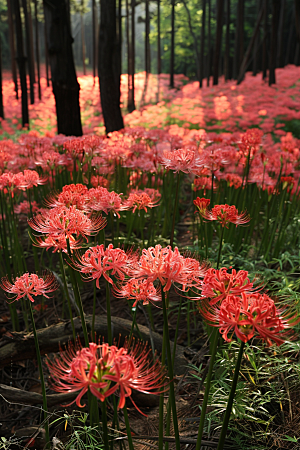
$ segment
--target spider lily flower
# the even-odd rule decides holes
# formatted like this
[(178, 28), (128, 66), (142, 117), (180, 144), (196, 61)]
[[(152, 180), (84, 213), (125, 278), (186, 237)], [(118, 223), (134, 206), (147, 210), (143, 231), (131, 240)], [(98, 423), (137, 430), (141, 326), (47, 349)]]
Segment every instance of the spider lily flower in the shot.
[(226, 204), (224, 205), (215, 205), (210, 212), (207, 208), (202, 214), (199, 209), (200, 216), (201, 214), (204, 219), (211, 221), (218, 221), (221, 225), (224, 229), (224, 227), (228, 228), (228, 223), (233, 223), (237, 226), (246, 224), (250, 221), (250, 217), (246, 211), (239, 214), (237, 208), (233, 205), (231, 206)]
[(58, 194), (54, 194), (50, 195), (46, 201), (46, 205), (51, 208), (56, 207), (63, 207), (61, 206), (69, 207), (73, 206), (81, 210), (86, 210), (86, 205), (88, 198), (88, 189), (85, 185), (78, 183), (80, 184), (72, 184), (64, 186), (62, 192)]
[(3, 277), (1, 280), (0, 287), (5, 291), (10, 294), (14, 295), (13, 302), (27, 296), (30, 301), (34, 302), (33, 296), (38, 296), (42, 295), (47, 298), (49, 298), (47, 294), (55, 291), (58, 287), (57, 283), (53, 274), (45, 274), (42, 278), (35, 274), (26, 273), (21, 276), (16, 278), (12, 283), (9, 281), (8, 277)]
[(158, 288), (156, 288), (152, 282), (150, 282), (146, 279), (140, 279), (132, 278), (123, 285), (119, 286), (113, 286), (113, 292), (115, 296), (129, 300), (134, 300), (132, 307), (136, 307), (137, 303), (141, 302), (145, 305), (149, 304), (149, 300), (152, 303), (157, 302), (162, 300), (161, 294)]
[(273, 342), (279, 345), (292, 336), (291, 328), (298, 323), (300, 319), (297, 314), (293, 314), (291, 311), (277, 308), (274, 302), (268, 295), (259, 293), (250, 293), (242, 292), (241, 296), (231, 295), (227, 296), (222, 302), (212, 304), (206, 299), (202, 301), (199, 306), (199, 311), (204, 318), (210, 325), (218, 328), (225, 341), (231, 342), (234, 333), (242, 342), (247, 342), (255, 336), (265, 341), (271, 346)]
[(166, 388), (165, 375), (166, 371), (157, 358), (154, 363), (151, 357), (151, 349), (146, 345), (139, 342), (131, 348), (123, 347), (119, 348), (114, 345), (89, 343), (89, 347), (76, 349), (70, 342), (67, 350), (52, 360), (48, 358), (47, 363), (52, 379), (51, 388), (57, 392), (79, 392), (76, 401), (77, 406), (84, 407), (81, 403), (82, 397), (88, 390), (102, 402), (111, 395), (117, 393), (119, 397), (118, 409), (124, 408), (126, 397), (131, 398), (132, 389), (145, 393), (160, 394), (162, 388)]
[(128, 199), (124, 203), (124, 209), (132, 209), (134, 214), (137, 208), (139, 210), (144, 209), (146, 213), (148, 208), (152, 208), (158, 205), (159, 201), (160, 201), (161, 195), (157, 189), (147, 188), (143, 190), (133, 190), (129, 195)]

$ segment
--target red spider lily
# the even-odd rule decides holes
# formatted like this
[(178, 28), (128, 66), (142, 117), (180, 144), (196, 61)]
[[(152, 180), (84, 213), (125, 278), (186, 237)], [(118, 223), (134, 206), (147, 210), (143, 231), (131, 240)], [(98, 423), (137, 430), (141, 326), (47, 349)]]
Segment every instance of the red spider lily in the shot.
[(201, 198), (201, 200), (198, 196), (197, 199), (194, 200), (194, 205), (198, 208), (200, 215), (203, 215), (207, 209), (210, 203), (210, 199)]
[(106, 215), (111, 211), (117, 214), (120, 219), (120, 216), (118, 212), (125, 209), (122, 203), (121, 195), (113, 191), (109, 192), (105, 187), (100, 187), (96, 188), (90, 188), (88, 195), (88, 202), (87, 206), (88, 210), (93, 211), (104, 211)]
[(61, 206), (62, 207), (57, 207), (41, 214), (38, 214), (34, 217), (28, 220), (29, 226), (40, 233), (50, 235), (55, 238), (61, 236), (65, 236), (66, 239), (70, 239), (73, 234), (84, 236), (84, 237), (96, 235), (100, 230), (104, 228), (106, 224), (106, 220), (101, 217), (92, 218), (88, 217), (85, 213), (79, 210), (74, 206), (69, 207)]
[[(68, 249), (66, 237), (65, 235), (53, 236), (52, 234), (47, 236), (35, 236), (33, 240), (33, 245), (37, 247), (44, 248), (48, 251), (51, 247), (53, 249), (53, 253), (57, 252), (61, 252), (68, 253)], [(69, 238), (69, 244), (71, 253), (77, 249), (82, 248), (83, 237), (81, 235), (77, 240), (71, 235)]]
[(270, 347), (274, 341), (277, 345), (281, 345), (287, 338), (292, 336), (291, 328), (298, 323), (300, 319), (297, 314), (294, 314), (290, 311), (276, 308), (274, 301), (266, 294), (241, 292), (241, 296), (229, 295), (220, 303), (210, 304), (208, 300), (204, 300), (200, 303), (199, 310), (202, 315), (212, 326), (218, 327), (225, 341), (230, 342), (234, 333), (238, 338), (244, 342), (248, 342), (252, 337), (256, 336), (267, 342)]
[(201, 167), (200, 160), (196, 152), (192, 150), (184, 148), (173, 151), (164, 151), (160, 159), (160, 164), (162, 164), (165, 168), (173, 170), (176, 172), (192, 173), (191, 172), (195, 171)]
[(78, 209), (83, 210), (86, 208), (86, 204), (88, 199), (88, 189), (84, 184), (77, 184), (65, 185), (61, 193), (57, 195), (58, 194), (52, 194), (46, 201), (47, 207), (56, 207), (65, 206), (67, 207), (74, 206)]
[(124, 408), (126, 396), (131, 399), (132, 389), (145, 393), (159, 394), (162, 388), (166, 387), (165, 376), (166, 372), (159, 361), (152, 362), (151, 355), (151, 351), (146, 344), (139, 343), (129, 349), (123, 347), (119, 348), (114, 345), (90, 343), (88, 348), (81, 348), (76, 351), (72, 344), (69, 344), (67, 351), (63, 352), (52, 361), (48, 358), (47, 363), (52, 379), (52, 389), (58, 392), (80, 392), (76, 399), (77, 406), (82, 407), (81, 402), (82, 397), (88, 390), (101, 401), (103, 401), (112, 394), (118, 393), (120, 397), (118, 409)]
[(94, 188), (101, 187), (108, 188), (109, 186), (109, 180), (100, 175), (93, 175), (91, 178), (91, 184)]
[(15, 296), (14, 301), (18, 300), (23, 297), (27, 296), (30, 301), (34, 302), (33, 296), (37, 296), (42, 295), (49, 299), (47, 294), (56, 290), (58, 287), (57, 283), (53, 274), (46, 274), (42, 277), (37, 276), (39, 275), (26, 273), (21, 276), (22, 277), (18, 277), (11, 283), (7, 277), (2, 277), (0, 285), (2, 289), (10, 294), (14, 294)]
[(24, 179), (22, 183), (20, 183), (19, 188), (23, 190), (32, 188), (34, 186), (42, 185), (46, 184), (46, 183), (48, 179), (47, 177), (42, 178), (41, 179), (37, 171), (32, 170), (24, 170)]
[(56, 167), (61, 166), (65, 166), (68, 164), (68, 160), (66, 155), (65, 154), (61, 154), (56, 151), (52, 150), (48, 150), (50, 151), (45, 151), (40, 155), (38, 155), (36, 159), (35, 164), (42, 167), (45, 170), (54, 170)]
[[(15, 205), (14, 210), (15, 214), (21, 214), (28, 215), (30, 211), (30, 205), (29, 201), (25, 200), (23, 201), (17, 205)], [(31, 204), (32, 211), (33, 213), (37, 212), (39, 208), (35, 200)]]
[(129, 268), (135, 258), (134, 254), (128, 253), (119, 248), (114, 248), (112, 243), (105, 249), (103, 244), (88, 249), (80, 258), (78, 255), (78, 261), (73, 261), (74, 268), (79, 271), (80, 271), (87, 280), (96, 280), (96, 284), (97, 288), (100, 288), (99, 283), (99, 279), (103, 276), (109, 283), (113, 284), (113, 281), (110, 275), (114, 275), (119, 279), (123, 281), (125, 279), (125, 275), (129, 273)]
[(198, 285), (199, 281), (204, 275), (205, 265), (201, 266), (199, 262), (191, 258), (186, 258), (182, 255), (180, 253), (176, 246), (173, 251), (170, 245), (164, 248), (160, 245), (155, 245), (157, 246), (142, 250), (142, 254), (136, 267), (132, 271), (133, 276), (137, 278), (146, 278), (149, 282), (153, 282), (158, 279), (163, 287), (164, 292), (170, 290), (172, 284), (180, 284), (183, 290), (194, 285)]
[(203, 218), (208, 219), (206, 220), (212, 221), (216, 220), (224, 227), (228, 228), (228, 223), (234, 223), (236, 226), (245, 224), (250, 221), (250, 217), (246, 211), (239, 214), (238, 211), (234, 205), (231, 206), (226, 204), (224, 205), (217, 205), (213, 207), (211, 211), (207, 210), (202, 213), (199, 211)]
[(124, 203), (124, 209), (129, 209), (133, 208), (133, 214), (137, 209), (139, 210), (143, 209), (147, 212), (148, 207), (152, 208), (158, 205), (161, 195), (158, 190), (149, 188), (143, 191), (139, 190), (132, 191), (129, 195), (128, 199)]
[(150, 282), (146, 279), (139, 279), (133, 278), (129, 280), (124, 284), (120, 287), (114, 286), (113, 291), (114, 295), (121, 298), (125, 298), (128, 300), (134, 300), (132, 307), (136, 306), (138, 302), (143, 302), (143, 305), (148, 305), (150, 300), (150, 302), (157, 302), (162, 300), (159, 290)]
[(209, 299), (210, 306), (222, 301), (229, 295), (240, 295), (244, 292), (249, 293), (253, 290), (253, 283), (251, 283), (248, 277), (248, 272), (243, 270), (237, 271), (233, 268), (230, 274), (227, 272), (228, 268), (222, 268), (218, 270), (213, 268), (210, 268), (206, 271), (201, 288), (202, 289), (201, 298), (205, 298)]

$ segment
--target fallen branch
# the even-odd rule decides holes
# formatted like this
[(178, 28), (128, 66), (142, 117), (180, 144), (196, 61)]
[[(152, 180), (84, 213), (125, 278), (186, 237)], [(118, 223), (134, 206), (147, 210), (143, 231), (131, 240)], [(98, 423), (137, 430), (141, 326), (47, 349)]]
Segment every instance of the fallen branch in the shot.
[[(43, 405), (43, 395), (35, 392), (30, 392), (9, 386), (4, 385), (0, 383), (0, 396), (4, 396), (2, 397), (9, 402), (14, 403), (32, 405)], [(49, 407), (59, 404), (64, 404), (71, 403), (75, 399), (78, 393), (73, 393), (59, 394), (53, 394), (47, 395), (47, 403)]]
[[(0, 340), (0, 368), (7, 366), (14, 362), (22, 361), (28, 359), (34, 359), (36, 355), (33, 334), (24, 332), (14, 332), (9, 335), (4, 335)], [(64, 346), (68, 341), (72, 340), (72, 331), (70, 321), (63, 321), (37, 331), (41, 354), (45, 354), (59, 351), (60, 346)], [(125, 337), (129, 335), (132, 323), (131, 321), (122, 318), (112, 317), (112, 328), (113, 336), (122, 345)], [(174, 373), (177, 375), (181, 375), (185, 372), (185, 368), (187, 363), (184, 354), (184, 347), (177, 345), (176, 350)], [(96, 317), (95, 324), (95, 333), (99, 336), (107, 340), (107, 323), (105, 317)], [(152, 332), (153, 343), (158, 353), (160, 353), (162, 348), (162, 338), (160, 334)], [(83, 335), (80, 318), (74, 318), (75, 333), (82, 339)], [(139, 329), (141, 333), (143, 340), (150, 343), (150, 335), (147, 327), (139, 325)], [(87, 329), (90, 334), (92, 325), (92, 317), (90, 314), (86, 319)], [(171, 342), (171, 352), (173, 348), (173, 342)], [(134, 332), (135, 337), (138, 338), (137, 334)]]

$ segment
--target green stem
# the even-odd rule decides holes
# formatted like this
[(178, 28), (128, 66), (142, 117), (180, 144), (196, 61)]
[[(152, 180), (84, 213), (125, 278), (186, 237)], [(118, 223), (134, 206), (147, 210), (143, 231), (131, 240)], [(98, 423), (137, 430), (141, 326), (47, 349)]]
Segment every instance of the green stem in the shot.
[(35, 324), (31, 303), (29, 300), (30, 308), (30, 313), (33, 331), (36, 350), (38, 366), (41, 383), (43, 400), (43, 408), (45, 425), (46, 443), (46, 447), (50, 449), (50, 438), (49, 434), (48, 417), (47, 399), (46, 395), (46, 391), (43, 372), (42, 365), (41, 357), (38, 340)]
[(166, 304), (165, 294), (162, 286), (162, 302), (163, 308), (164, 328), (164, 332), (163, 339), (165, 342), (167, 354), (168, 366), (168, 373), (170, 381), (169, 390), (169, 399), (172, 410), (173, 422), (175, 436), (176, 450), (180, 450), (180, 441), (178, 425), (176, 406), (175, 397), (174, 382), (174, 378), (172, 360), (171, 349), (170, 344), (168, 324), (168, 317), (167, 313)]
[(105, 281), (106, 287), (106, 299), (107, 317), (107, 328), (108, 344), (111, 345), (112, 345), (112, 331), (111, 318), (110, 299), (110, 290), (109, 283), (106, 279)]
[(245, 343), (241, 341), (241, 343), (237, 359), (235, 368), (234, 375), (232, 382), (231, 390), (229, 396), (226, 410), (225, 415), (223, 421), (222, 428), (217, 449), (218, 450), (222, 450), (224, 446), (227, 430), (230, 418), (232, 407), (238, 379), (241, 362), (242, 360)]
[(68, 306), (72, 331), (74, 342), (75, 344), (76, 340), (76, 336), (74, 323), (73, 318), (72, 308), (69, 293), (66, 278), (65, 272), (63, 259), (62, 252), (59, 252), (59, 254), (60, 270), (62, 275), (65, 292), (65, 295), (67, 299)]
[(104, 449), (107, 450), (109, 449), (108, 432), (107, 419), (106, 400), (106, 398), (102, 403), (101, 401), (102, 417), (102, 429), (103, 433)]
[(91, 330), (92, 336), (92, 340), (93, 342), (95, 337), (95, 342), (96, 342), (95, 331), (95, 323), (96, 305), (96, 281), (94, 282), (93, 291), (93, 307), (92, 324), (92, 332)]
[(181, 172), (178, 172), (177, 176), (177, 180), (175, 197), (175, 201), (173, 215), (172, 226), (170, 238), (170, 245), (172, 249), (173, 247), (174, 238), (175, 222), (177, 213), (179, 198), (179, 194), (180, 178)]
[(219, 269), (220, 258), (221, 254), (222, 244), (224, 232), (224, 228), (222, 225), (221, 231), (221, 235), (219, 245), (218, 257), (217, 262), (217, 269)]
[(200, 450), (203, 433), (205, 419), (207, 406), (208, 402), (210, 387), (214, 365), (215, 358), (217, 351), (218, 346), (219, 334), (218, 329), (213, 330), (213, 340), (211, 349), (211, 353), (209, 367), (206, 382), (206, 386), (203, 400), (201, 409), (201, 413), (199, 426), (198, 433), (196, 448), (195, 450)]
[(126, 428), (128, 440), (129, 449), (132, 450), (134, 450), (133, 442), (131, 432), (128, 415), (127, 412), (127, 410), (126, 403), (124, 407), (123, 406), (123, 411)]

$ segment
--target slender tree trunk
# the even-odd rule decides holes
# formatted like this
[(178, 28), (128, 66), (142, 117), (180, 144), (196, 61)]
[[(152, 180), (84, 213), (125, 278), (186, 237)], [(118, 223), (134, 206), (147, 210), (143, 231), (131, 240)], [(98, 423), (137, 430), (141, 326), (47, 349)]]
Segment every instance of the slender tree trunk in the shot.
[(149, 0), (145, 0), (145, 78), (144, 87), (140, 103), (140, 107), (145, 102), (146, 92), (147, 92), (148, 84), (150, 69), (150, 43), (149, 39), (150, 29), (150, 25), (149, 4)]
[(296, 29), (297, 39), (299, 43), (300, 41), (300, 4), (299, 0), (294, 0), (295, 10), (295, 21)]
[(131, 49), (130, 53), (131, 57), (131, 66), (130, 70), (131, 86), (131, 97), (128, 101), (128, 108), (129, 112), (131, 112), (136, 109), (135, 108), (135, 82), (134, 78), (135, 74), (135, 0), (131, 0)]
[(281, 0), (280, 14), (278, 32), (278, 41), (277, 60), (276, 67), (283, 67), (283, 54), (282, 56), (283, 50), (284, 30), (285, 9), (285, 0)]
[(35, 64), (34, 49), (33, 30), (33, 24), (31, 10), (31, 0), (27, 0), (28, 19), (29, 27), (30, 48), (30, 50), (31, 58), (30, 56), (31, 65), (31, 69), (33, 76), (33, 82), (36, 83)]
[[(80, 16), (81, 32), (81, 36), (82, 54), (83, 72), (84, 75), (86, 75), (86, 66), (85, 61), (86, 57), (85, 52), (85, 42), (84, 23), (84, 15), (82, 11), (81, 10)], [(83, 10), (84, 4), (84, 0), (81, 0), (81, 7)]]
[(97, 17), (96, 0), (92, 0), (92, 21), (93, 27), (92, 31), (93, 35), (93, 71), (94, 85), (95, 83), (96, 72), (97, 62), (97, 28), (98, 30), (97, 23)]
[(205, 29), (206, 9), (206, 0), (202, 0), (202, 17), (201, 36), (201, 46), (200, 55), (199, 84), (199, 88), (202, 88), (204, 75), (204, 61), (205, 41)]
[(248, 63), (253, 46), (258, 34), (259, 29), (263, 16), (266, 6), (266, 1), (264, 0), (255, 25), (252, 36), (240, 68), (240, 70), (237, 81), (237, 84), (240, 84), (243, 80), (247, 69)]
[(127, 108), (130, 113), (130, 103), (132, 98), (132, 94), (131, 89), (132, 89), (131, 68), (132, 64), (131, 63), (131, 52), (130, 33), (129, 28), (130, 24), (129, 15), (129, 5), (128, 0), (126, 0), (126, 30), (127, 50), (127, 73), (128, 77), (127, 82), (128, 80), (128, 101)]
[(196, 35), (193, 29), (191, 16), (190, 11), (187, 5), (186, 0), (183, 0), (183, 2), (185, 9), (187, 13), (188, 21), (190, 32), (193, 38), (193, 44), (195, 56), (196, 64), (196, 74), (200, 84), (200, 55), (198, 47), (198, 40)]
[(211, 0), (208, 0), (208, 38), (207, 57), (207, 85), (208, 87), (210, 83), (211, 67)]
[(119, 0), (118, 3), (117, 13), (116, 20), (116, 69), (115, 67), (116, 73), (116, 79), (119, 79), (119, 82), (117, 84), (117, 93), (119, 100), (121, 97), (121, 85), (122, 63), (121, 59), (122, 47), (122, 26), (121, 5), (121, 0)]
[(213, 85), (217, 85), (218, 84), (219, 72), (219, 67), (221, 51), (222, 38), (223, 18), (224, 0), (218, 0), (217, 5), (217, 24), (216, 39), (215, 48), (214, 59), (213, 68), (214, 72), (213, 79)]
[(160, 21), (160, 0), (157, 0), (157, 34), (158, 32), (157, 39), (157, 94), (156, 99), (157, 103), (159, 102), (160, 88), (160, 84), (161, 64), (161, 40)]
[[(260, 38), (260, 28), (259, 28), (254, 42), (253, 55), (253, 64), (252, 71), (253, 71), (252, 75), (255, 77), (258, 71), (258, 59), (259, 51), (258, 53)], [(260, 0), (256, 0), (257, 4), (256, 2), (257, 9), (256, 7), (256, 13), (257, 17), (259, 15), (260, 7)], [(263, 3), (264, 0), (262, 0)]]
[(224, 66), (224, 71), (225, 81), (226, 81), (231, 78), (230, 77), (230, 0), (227, 0), (227, 4), (226, 25), (226, 32), (225, 45)]
[(119, 90), (120, 78), (118, 68), (119, 55), (118, 54), (119, 46), (117, 41), (116, 26), (116, 0), (101, 0), (99, 44), (99, 63), (98, 67), (100, 91), (102, 110), (106, 129), (106, 133), (119, 130), (124, 127), (120, 106), (120, 98), (118, 94)]
[[(45, 65), (46, 73), (47, 87), (51, 86), (50, 85), (49, 68), (49, 63), (48, 46), (48, 42), (46, 29), (46, 25), (44, 22), (44, 29), (45, 47)], [(44, 20), (45, 18), (45, 13), (44, 15)]]
[(8, 0), (7, 2), (8, 14), (8, 18), (9, 38), (10, 50), (11, 62), (12, 78), (13, 78), (15, 93), (16, 93), (16, 97), (18, 100), (18, 85), (17, 74), (16, 65), (15, 48), (14, 33), (13, 14), (12, 1), (14, 0)]
[(175, 4), (175, 0), (171, 0), (171, 7), (172, 5), (171, 14), (171, 48), (170, 67), (170, 87), (174, 89), (174, 71), (175, 51)]
[(37, 0), (34, 0), (35, 21), (35, 35), (36, 53), (36, 57), (37, 73), (38, 91), (38, 95), (40, 101), (41, 99), (41, 93), (40, 74), (40, 66), (39, 47), (39, 39), (38, 26), (37, 7)]
[(4, 115), (3, 100), (3, 94), (2, 77), (2, 47), (1, 36), (0, 38), (0, 116), (3, 120), (4, 119)]
[(299, 65), (299, 61), (300, 45), (298, 41), (297, 40), (295, 51), (294, 61), (294, 65), (298, 66)]
[(32, 60), (31, 44), (29, 43), (31, 42), (30, 35), (30, 24), (28, 11), (27, 6), (27, 2), (26, 0), (22, 0), (23, 11), (25, 20), (26, 45), (27, 51), (27, 59), (29, 76), (30, 88), (30, 103), (34, 105), (34, 63)]
[(244, 0), (238, 0), (237, 9), (236, 24), (235, 45), (235, 49), (233, 75), (234, 78), (237, 79), (240, 67), (244, 54)]
[(77, 79), (73, 57), (72, 46), (73, 41), (69, 24), (69, 20), (67, 4), (64, 0), (44, 0), (44, 9), (47, 38), (49, 60), (51, 69), (52, 86), (56, 104), (57, 124), (57, 130), (59, 134), (78, 136), (82, 136), (82, 131), (79, 102), (79, 93), (80, 87)]
[(24, 55), (23, 44), (22, 25), (21, 21), (20, 8), (19, 0), (14, 0), (14, 7), (16, 26), (17, 55), (17, 61), (19, 69), (20, 82), (21, 88), (22, 110), (22, 127), (29, 126), (28, 98), (27, 95), (26, 69), (25, 63), (26, 59)]
[(266, 79), (267, 75), (267, 50), (268, 30), (268, 0), (266, 2), (266, 6), (264, 14), (264, 36), (262, 52), (262, 76), (263, 80)]
[(272, 17), (271, 41), (270, 55), (269, 66), (269, 86), (276, 83), (275, 69), (276, 65), (277, 46), (278, 26), (279, 5), (278, 0), (273, 0)]
[[(286, 55), (284, 64), (286, 65), (289, 64), (290, 59), (289, 59), (291, 51), (292, 39), (293, 35), (293, 31), (294, 31), (292, 26), (289, 27), (288, 41), (286, 49)], [(293, 22), (292, 21), (293, 11), (294, 13), (293, 9), (292, 9), (290, 17), (290, 21), (289, 23)]]

